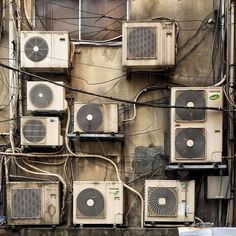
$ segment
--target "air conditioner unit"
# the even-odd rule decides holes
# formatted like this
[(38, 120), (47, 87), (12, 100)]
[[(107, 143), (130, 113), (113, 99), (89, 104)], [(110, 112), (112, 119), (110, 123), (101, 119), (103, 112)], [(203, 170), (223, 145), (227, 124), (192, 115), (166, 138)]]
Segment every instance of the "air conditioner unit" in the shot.
[(56, 72), (63, 72), (64, 70), (69, 68), (69, 56), (70, 48), (68, 32), (60, 31), (21, 31), (21, 67), (35, 72), (47, 72), (51, 71)]
[(59, 182), (7, 182), (7, 213), (8, 225), (56, 225), (60, 223), (60, 201)]
[[(199, 109), (183, 109), (179, 108), (177, 109), (171, 109), (171, 163), (208, 163), (221, 162), (222, 158), (222, 111)], [(211, 107), (222, 108), (223, 99), (222, 88), (220, 87), (187, 87), (181, 88), (177, 87), (171, 90), (171, 106), (198, 107)]]
[(116, 104), (109, 104), (111, 103), (103, 104), (99, 104), (91, 103), (85, 104), (75, 103), (74, 106), (74, 132), (87, 133), (118, 133), (118, 105)]
[[(31, 111), (44, 112), (55, 112), (64, 111), (67, 107), (67, 102), (65, 99), (65, 88), (56, 85), (48, 82), (27, 81), (27, 110)], [(55, 82), (58, 84), (63, 86), (63, 82)]]
[(175, 223), (186, 222), (194, 222), (195, 206), (195, 181), (187, 181), (165, 180), (146, 180), (145, 183), (145, 225), (156, 223), (171, 222)]
[(63, 138), (61, 135), (61, 124), (58, 117), (42, 117), (30, 116), (26, 116), (21, 118), (21, 145), (24, 146), (62, 146), (63, 144)]
[(130, 22), (125, 22), (123, 25), (123, 37), (122, 48), (123, 54), (122, 58), (123, 62), (123, 66), (130, 68), (134, 70), (145, 70), (162, 69), (175, 66), (175, 52), (176, 36), (175, 21), (162, 21), (134, 22)]
[(85, 224), (95, 225), (99, 224), (116, 225), (121, 225), (123, 222), (123, 185), (121, 182), (105, 181), (94, 182), (88, 181), (74, 181), (73, 188), (73, 223), (82, 225)]

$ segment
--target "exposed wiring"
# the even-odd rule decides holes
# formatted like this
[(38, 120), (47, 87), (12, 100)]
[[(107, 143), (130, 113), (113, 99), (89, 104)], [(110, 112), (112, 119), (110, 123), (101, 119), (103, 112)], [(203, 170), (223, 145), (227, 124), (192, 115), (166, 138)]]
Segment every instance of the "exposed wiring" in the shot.
[(141, 228), (143, 228), (144, 222), (143, 216), (144, 208), (144, 201), (142, 195), (137, 191), (126, 184), (121, 180), (118, 168), (116, 164), (110, 159), (106, 157), (99, 155), (90, 154), (80, 153), (74, 153), (71, 149), (69, 145), (69, 141), (68, 136), (70, 121), (70, 110), (68, 107), (67, 112), (68, 117), (67, 119), (65, 135), (65, 144), (68, 151), (72, 156), (79, 158), (96, 158), (109, 162), (114, 168), (116, 172), (116, 176), (118, 181), (122, 183), (125, 188), (126, 188), (137, 195), (139, 197), (141, 204)]
[[(113, 97), (108, 96), (95, 93), (87, 91), (80, 89), (74, 88), (70, 86), (64, 84), (60, 84), (44, 77), (34, 74), (9, 66), (2, 63), (0, 63), (0, 66), (10, 70), (16, 71), (29, 76), (34, 77), (42, 81), (45, 81), (58, 86), (63, 87), (71, 91), (73, 91), (79, 93), (90, 95), (97, 97), (104, 98), (110, 100), (131, 104), (135, 104), (140, 106), (144, 106), (156, 108), (164, 108), (171, 109), (169, 108), (182, 109), (187, 109), (200, 110), (198, 109), (207, 110), (212, 110), (224, 112), (234, 112), (234, 110), (228, 110), (223, 108), (217, 107), (194, 107), (180, 106), (176, 106), (161, 104), (157, 105), (153, 104), (140, 102), (136, 102), (121, 98)], [(21, 77), (20, 77), (22, 79), (26, 79)]]
[[(134, 102), (138, 102), (137, 101), (141, 94), (145, 92), (145, 93), (150, 90), (159, 89), (160, 89), (160, 87), (156, 86), (150, 86), (152, 87), (147, 87), (141, 90), (136, 96), (134, 100)], [(128, 119), (123, 120), (123, 122), (128, 122), (133, 121), (136, 117), (137, 113), (136, 108), (136, 104), (134, 104), (133, 107), (133, 117)], [(161, 88), (163, 89), (168, 89), (170, 88), (164, 87)]]

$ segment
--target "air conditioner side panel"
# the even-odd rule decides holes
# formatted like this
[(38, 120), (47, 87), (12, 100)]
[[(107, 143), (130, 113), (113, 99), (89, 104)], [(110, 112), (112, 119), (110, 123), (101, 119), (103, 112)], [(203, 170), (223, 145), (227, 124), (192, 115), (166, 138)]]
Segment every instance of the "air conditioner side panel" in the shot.
[(70, 50), (69, 37), (67, 32), (59, 32), (56, 34), (52, 34), (52, 39), (51, 43), (52, 51), (52, 67), (55, 68), (65, 68), (65, 69), (69, 67), (69, 52)]

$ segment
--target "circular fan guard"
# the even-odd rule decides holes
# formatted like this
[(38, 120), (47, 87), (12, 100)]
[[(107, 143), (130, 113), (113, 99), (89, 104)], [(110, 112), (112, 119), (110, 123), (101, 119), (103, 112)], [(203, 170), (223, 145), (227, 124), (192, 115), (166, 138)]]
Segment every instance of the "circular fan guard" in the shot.
[(83, 106), (78, 110), (77, 115), (77, 123), (81, 130), (88, 132), (94, 132), (99, 131), (99, 129), (101, 126), (103, 122), (103, 115), (99, 105), (97, 104), (88, 104)]
[[(193, 107), (204, 107), (206, 106), (205, 97), (204, 91), (196, 90), (189, 90), (185, 91), (177, 91), (176, 94), (176, 100), (175, 104), (176, 106)], [(205, 110), (203, 109), (183, 109), (179, 108), (181, 109), (175, 109), (176, 120), (188, 121), (197, 120), (205, 120)]]
[(45, 138), (46, 134), (46, 130), (45, 126), (42, 121), (38, 120), (27, 120), (24, 125), (23, 128), (23, 135), (26, 140), (32, 143), (38, 143), (42, 141)]
[[(97, 190), (92, 188), (87, 188), (79, 193), (76, 200), (77, 204), (77, 209), (82, 217), (101, 217), (103, 216), (104, 204), (104, 198), (102, 194)], [(91, 203), (93, 204), (88, 204)]]
[(37, 84), (31, 88), (29, 96), (30, 98), (31, 103), (36, 107), (39, 108), (45, 108), (49, 106), (52, 103), (53, 99), (53, 93), (52, 89), (48, 86), (44, 84)]
[[(148, 212), (149, 216), (176, 216), (177, 210), (177, 193), (176, 188), (174, 188), (168, 187), (170, 188), (164, 187), (150, 187), (148, 190)], [(160, 199), (165, 199), (165, 204), (160, 204)]]
[(205, 156), (205, 134), (204, 129), (198, 128), (186, 128), (184, 129), (176, 129), (175, 145), (176, 157), (179, 158), (187, 158), (191, 159), (200, 158), (204, 158)]
[(137, 27), (133, 28), (128, 28), (128, 37), (127, 54), (128, 59), (150, 58), (156, 58), (156, 35), (155, 28), (147, 27)]
[(49, 49), (48, 46), (47, 41), (40, 37), (33, 37), (29, 39), (28, 39), (26, 43), (25, 44), (24, 50), (27, 57), (29, 59), (34, 62), (39, 62), (43, 60), (47, 57)]

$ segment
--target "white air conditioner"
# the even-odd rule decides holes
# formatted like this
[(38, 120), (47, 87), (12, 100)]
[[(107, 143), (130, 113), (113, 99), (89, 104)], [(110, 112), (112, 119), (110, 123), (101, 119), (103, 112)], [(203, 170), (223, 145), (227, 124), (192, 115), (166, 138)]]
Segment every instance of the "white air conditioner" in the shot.
[(195, 181), (187, 181), (165, 180), (145, 180), (145, 224), (147, 225), (155, 223), (171, 222), (176, 223), (194, 222), (195, 206)]
[(21, 118), (21, 145), (24, 146), (55, 146), (59, 146), (63, 145), (63, 138), (61, 135), (61, 124), (58, 117), (42, 117), (30, 116), (26, 116)]
[(7, 182), (7, 219), (8, 225), (56, 225), (60, 223), (60, 201), (59, 182)]
[(32, 71), (39, 72), (47, 72), (51, 71), (56, 72), (61, 72), (68, 68), (69, 68), (69, 56), (70, 48), (68, 32), (60, 31), (21, 31), (21, 67)]
[[(179, 109), (171, 109), (171, 163), (208, 163), (221, 162), (222, 158), (222, 111), (199, 109)], [(223, 99), (222, 88), (220, 87), (176, 87), (171, 90), (171, 106), (196, 107), (211, 107), (222, 108)]]
[(125, 22), (123, 25), (123, 36), (122, 49), (123, 53), (122, 60), (123, 66), (136, 70), (146, 70), (161, 69), (175, 66), (175, 52), (176, 36), (175, 21), (162, 21), (134, 22), (130, 22)]
[[(48, 82), (28, 81), (27, 84), (27, 110), (31, 111), (44, 112), (56, 112), (63, 111), (68, 108), (67, 107), (67, 102), (65, 99), (65, 88), (56, 85)], [(65, 84), (62, 82), (57, 82), (59, 81), (55, 82), (60, 85), (61, 85)]]
[(96, 182), (86, 181), (74, 181), (73, 188), (73, 223), (82, 225), (85, 224), (95, 225), (100, 224), (119, 225), (123, 224), (123, 184), (120, 182), (114, 181), (100, 181)]
[(101, 104), (90, 103), (86, 104), (75, 103), (74, 106), (74, 132), (87, 133), (118, 133), (118, 105), (109, 103)]

